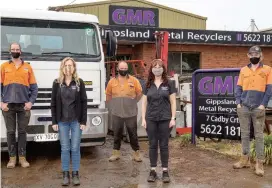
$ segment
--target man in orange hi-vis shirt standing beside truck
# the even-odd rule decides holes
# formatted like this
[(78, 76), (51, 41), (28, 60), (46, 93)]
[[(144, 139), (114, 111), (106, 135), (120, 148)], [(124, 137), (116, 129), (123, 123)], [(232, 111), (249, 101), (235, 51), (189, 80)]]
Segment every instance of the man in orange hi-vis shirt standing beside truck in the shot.
[(134, 151), (133, 156), (133, 161), (141, 162), (142, 160), (140, 156), (138, 139), (137, 130), (137, 112), (138, 114), (137, 106), (137, 102), (141, 99), (142, 95), (142, 88), (139, 81), (134, 77), (128, 74), (128, 65), (125, 61), (118, 62), (118, 76), (110, 80), (107, 86), (106, 91), (107, 101), (110, 107), (112, 115), (112, 120), (114, 136), (114, 143), (112, 156), (109, 159), (109, 161), (115, 161), (120, 159), (120, 153), (121, 141), (123, 136), (123, 132), (124, 124), (125, 123), (129, 135), (130, 141), (131, 146)]
[(1, 65), (1, 105), (2, 113), (4, 118), (7, 131), (7, 138), (8, 150), (10, 158), (6, 168), (14, 168), (16, 164), (17, 159), (16, 144), (16, 122), (18, 122), (18, 148), (19, 162), (21, 166), (25, 168), (30, 166), (26, 159), (26, 128), (28, 125), (30, 118), (30, 111), (37, 97), (38, 89), (35, 77), (32, 69), (29, 63), (25, 62), (20, 58), (21, 52), (21, 48), (19, 44), (13, 43), (10, 47), (10, 53), (12, 57), (10, 61), (6, 62)]
[(236, 163), (232, 166), (236, 169), (245, 168), (250, 167), (250, 129), (251, 121), (253, 122), (254, 132), (256, 143), (256, 152), (257, 156), (255, 168), (255, 174), (262, 176), (264, 175), (264, 170), (263, 166), (264, 160), (264, 136), (263, 132), (265, 121), (265, 109), (267, 105), (272, 94), (272, 67), (262, 64), (263, 56), (261, 48), (258, 46), (254, 46), (249, 49), (248, 57), (251, 63), (241, 69), (235, 93), (236, 100), (237, 106), (237, 112), (239, 119), (241, 130), (242, 152), (242, 156), (239, 162)]

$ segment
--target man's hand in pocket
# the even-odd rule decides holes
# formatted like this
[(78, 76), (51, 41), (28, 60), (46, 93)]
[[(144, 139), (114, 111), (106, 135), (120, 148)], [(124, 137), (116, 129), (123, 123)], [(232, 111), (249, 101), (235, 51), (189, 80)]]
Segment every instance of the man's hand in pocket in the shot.
[(25, 106), (24, 109), (27, 110), (31, 110), (32, 106), (32, 103), (30, 102), (26, 103), (25, 102)]
[(264, 105), (260, 105), (258, 108), (258, 109), (263, 110), (265, 110), (265, 106)]
[(5, 103), (1, 102), (1, 109), (4, 111), (8, 111), (9, 110), (8, 105), (8, 103)]

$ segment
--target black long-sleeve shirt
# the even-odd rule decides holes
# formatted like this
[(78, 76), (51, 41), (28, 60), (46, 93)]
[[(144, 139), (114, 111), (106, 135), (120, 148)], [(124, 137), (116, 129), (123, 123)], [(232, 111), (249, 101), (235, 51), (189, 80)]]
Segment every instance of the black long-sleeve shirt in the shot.
[(78, 86), (77, 86), (75, 81), (73, 80), (68, 87), (64, 82), (61, 86), (61, 96), (62, 108), (61, 121), (64, 122), (71, 122), (76, 120), (77, 119), (76, 112), (76, 93), (78, 89)]
[[(53, 125), (63, 120), (68, 121), (78, 120), (80, 124), (86, 125), (87, 119), (87, 96), (86, 92), (85, 85), (82, 79), (78, 79), (80, 84), (78, 88), (75, 84), (76, 83), (71, 82), (70, 87), (69, 89), (74, 90), (75, 88), (75, 93), (71, 92), (69, 98), (69, 100), (66, 95), (70, 93), (64, 94), (63, 91), (69, 91), (68, 88), (63, 88), (68, 86), (64, 85), (64, 84), (61, 86), (56, 79), (53, 83), (52, 96), (51, 103), (51, 107), (52, 121)], [(69, 116), (75, 110), (74, 116), (75, 114), (75, 116), (70, 119), (68, 119), (67, 114)], [(74, 94), (75, 101), (72, 100), (73, 96)]]

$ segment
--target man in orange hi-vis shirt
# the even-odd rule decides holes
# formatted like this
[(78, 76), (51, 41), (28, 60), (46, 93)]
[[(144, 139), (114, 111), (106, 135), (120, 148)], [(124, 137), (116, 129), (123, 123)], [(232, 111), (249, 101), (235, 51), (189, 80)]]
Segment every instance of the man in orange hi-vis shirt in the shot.
[(272, 69), (270, 66), (264, 65), (262, 61), (263, 57), (261, 49), (259, 46), (254, 46), (249, 49), (248, 57), (251, 63), (241, 69), (237, 85), (235, 94), (237, 106), (237, 112), (239, 119), (241, 130), (241, 137), (243, 154), (239, 162), (236, 163), (232, 166), (236, 169), (250, 167), (250, 129), (251, 121), (253, 122), (254, 132), (256, 143), (256, 152), (257, 156), (255, 169), (255, 173), (260, 176), (264, 176), (263, 162), (264, 164), (264, 137), (263, 130), (265, 123), (265, 109), (272, 95)]
[(17, 153), (16, 150), (16, 122), (18, 122), (18, 148), (19, 162), (21, 166), (25, 168), (30, 166), (26, 159), (26, 128), (28, 125), (30, 117), (30, 111), (37, 97), (38, 89), (34, 74), (32, 69), (29, 63), (25, 62), (20, 58), (21, 52), (21, 48), (19, 44), (13, 43), (10, 47), (10, 52), (12, 57), (10, 61), (6, 62), (1, 65), (1, 105), (2, 113), (4, 118), (7, 131), (7, 141), (9, 154), (10, 158), (6, 168), (14, 168), (16, 164)]
[(118, 71), (119, 73), (117, 77), (111, 79), (108, 84), (106, 90), (107, 101), (110, 107), (112, 115), (112, 120), (114, 136), (114, 142), (113, 153), (109, 160), (110, 161), (114, 161), (120, 159), (120, 152), (121, 142), (123, 135), (123, 128), (125, 123), (129, 135), (130, 141), (131, 146), (134, 151), (133, 156), (133, 160), (140, 162), (142, 161), (139, 151), (139, 147), (137, 131), (137, 103), (140, 99), (142, 95), (142, 88), (140, 82), (134, 77), (128, 74), (128, 64), (122, 60), (118, 65)]

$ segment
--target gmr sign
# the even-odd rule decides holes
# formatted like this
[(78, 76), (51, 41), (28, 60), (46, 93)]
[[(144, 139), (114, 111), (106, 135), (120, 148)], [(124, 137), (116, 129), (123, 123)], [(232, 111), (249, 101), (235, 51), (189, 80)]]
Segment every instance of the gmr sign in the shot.
[(203, 95), (234, 95), (235, 89), (238, 79), (239, 76), (225, 76), (224, 74), (224, 77), (220, 76), (208, 76), (201, 78), (201, 79), (198, 84), (198, 91)]
[(109, 25), (119, 25), (132, 26), (153, 27), (158, 27), (159, 25), (159, 13), (158, 9), (150, 8), (134, 7), (120, 6), (110, 5), (109, 8)]

